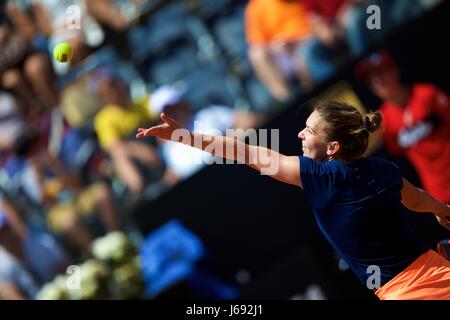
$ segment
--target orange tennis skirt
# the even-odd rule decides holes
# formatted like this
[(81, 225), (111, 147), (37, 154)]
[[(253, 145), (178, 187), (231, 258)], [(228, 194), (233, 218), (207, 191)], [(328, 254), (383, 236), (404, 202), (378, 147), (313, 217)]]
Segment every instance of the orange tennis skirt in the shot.
[(410, 265), (404, 270), (376, 291), (375, 294), (380, 300), (450, 300), (450, 262), (433, 250), (429, 250), (420, 256)]

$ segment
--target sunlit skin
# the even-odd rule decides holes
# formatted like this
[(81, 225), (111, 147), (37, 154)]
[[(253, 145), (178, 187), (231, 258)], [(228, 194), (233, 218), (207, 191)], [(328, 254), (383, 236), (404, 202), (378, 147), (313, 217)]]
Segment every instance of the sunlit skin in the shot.
[(317, 111), (314, 111), (308, 118), (306, 122), (306, 126), (303, 130), (299, 132), (298, 137), (301, 140), (303, 155), (312, 159), (319, 161), (326, 161), (337, 157), (340, 147), (339, 142), (335, 141), (329, 142), (323, 127), (324, 122)]
[[(214, 149), (214, 155), (220, 157), (235, 160), (239, 159), (239, 150), (244, 150), (244, 159), (247, 152), (248, 154), (248, 159), (258, 159), (257, 153), (270, 151), (272, 157), (276, 157), (279, 161), (279, 169), (270, 176), (276, 180), (303, 188), (299, 169), (300, 165), (298, 156), (287, 156), (263, 147), (248, 145), (231, 137), (223, 136), (209, 136), (190, 132), (192, 140), (199, 139), (201, 140), (206, 139), (206, 143), (202, 143), (197, 147), (204, 151), (212, 140), (224, 147)], [(318, 161), (326, 161), (338, 159), (341, 151), (341, 144), (337, 141), (329, 141), (324, 130), (325, 121), (321, 118), (319, 113), (315, 111), (307, 118), (306, 127), (297, 135), (302, 143), (302, 148), (304, 155)], [(402, 204), (410, 210), (420, 212), (432, 212), (443, 227), (450, 230), (450, 205), (446, 205), (436, 200), (424, 191), (415, 187), (405, 179), (402, 180), (404, 185), (401, 191), (402, 197)], [(142, 138), (146, 136), (155, 136), (161, 139), (171, 140), (173, 136), (174, 131), (182, 128), (179, 123), (164, 113), (161, 113), (162, 124), (148, 128), (138, 128), (136, 138)], [(254, 169), (262, 172), (262, 169), (265, 164), (259, 162), (251, 163), (246, 161), (245, 163)], [(223, 151), (228, 149), (226, 148), (235, 150), (230, 154)], [(245, 144), (244, 148), (240, 147), (239, 144)]]
[[(303, 154), (307, 157), (320, 161), (326, 161), (337, 156), (341, 145), (337, 141), (327, 142), (327, 138), (322, 125), (323, 121), (318, 112), (314, 111), (308, 118), (306, 122), (306, 126), (303, 130), (299, 132), (298, 136), (301, 141)], [(181, 128), (180, 124), (175, 121), (164, 113), (160, 117), (165, 123), (148, 129), (138, 128), (137, 138), (151, 135), (158, 136), (162, 135), (162, 138), (169, 140), (172, 133), (175, 129)]]

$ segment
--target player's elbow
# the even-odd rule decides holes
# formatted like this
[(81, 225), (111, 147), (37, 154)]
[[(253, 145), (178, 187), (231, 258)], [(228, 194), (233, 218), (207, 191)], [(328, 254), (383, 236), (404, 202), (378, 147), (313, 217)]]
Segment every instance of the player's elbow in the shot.
[(403, 205), (407, 208), (412, 211), (417, 211), (420, 204), (421, 198), (421, 193), (419, 189), (415, 187), (408, 181), (404, 179), (403, 180), (403, 187), (401, 191), (401, 201)]

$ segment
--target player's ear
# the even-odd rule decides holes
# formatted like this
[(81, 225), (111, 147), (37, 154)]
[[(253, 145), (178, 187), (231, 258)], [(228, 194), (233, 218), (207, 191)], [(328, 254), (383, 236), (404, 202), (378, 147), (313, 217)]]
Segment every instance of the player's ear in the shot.
[(330, 157), (336, 158), (335, 157), (341, 149), (340, 143), (337, 141), (332, 141), (327, 144), (327, 155)]

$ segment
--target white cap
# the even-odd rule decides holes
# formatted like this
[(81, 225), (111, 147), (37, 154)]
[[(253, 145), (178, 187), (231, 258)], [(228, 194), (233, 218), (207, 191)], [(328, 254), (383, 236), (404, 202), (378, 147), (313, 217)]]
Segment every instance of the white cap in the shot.
[(0, 130), (0, 141), (6, 141), (10, 142), (14, 141), (17, 137), (25, 132), (26, 126), (25, 122), (18, 114), (18, 108), (16, 99), (8, 93), (4, 92), (0, 92), (0, 118), (6, 118), (1, 121)]
[(179, 90), (172, 86), (167, 85), (158, 88), (151, 93), (150, 98), (150, 111), (155, 114), (159, 114), (164, 111), (166, 106), (171, 105), (178, 103), (183, 100), (183, 93)]
[(10, 94), (6, 92), (0, 92), (0, 117), (5, 117), (17, 114), (18, 108), (16, 101), (16, 99)]

